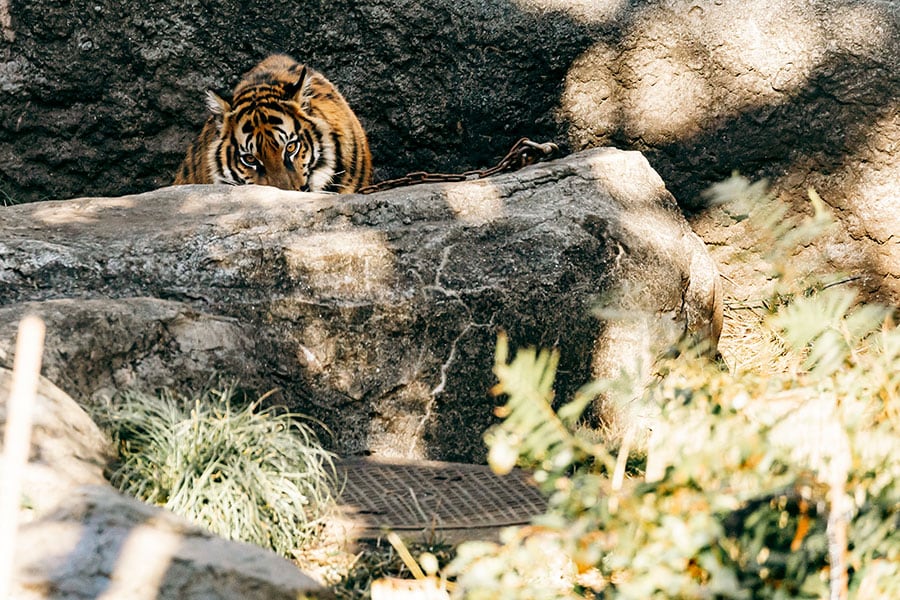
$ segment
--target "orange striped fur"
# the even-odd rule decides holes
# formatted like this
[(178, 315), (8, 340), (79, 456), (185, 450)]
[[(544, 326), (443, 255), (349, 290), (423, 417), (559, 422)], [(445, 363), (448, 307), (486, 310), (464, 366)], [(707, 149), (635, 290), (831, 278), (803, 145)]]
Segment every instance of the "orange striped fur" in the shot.
[(370, 183), (372, 170), (371, 157), (365, 132), (344, 98), (324, 76), (284, 55), (272, 55), (245, 74), (236, 87), (230, 102), (209, 91), (207, 103), (212, 113), (199, 136), (189, 148), (176, 176), (174, 184), (208, 183), (272, 185), (283, 189), (320, 192), (352, 193)]

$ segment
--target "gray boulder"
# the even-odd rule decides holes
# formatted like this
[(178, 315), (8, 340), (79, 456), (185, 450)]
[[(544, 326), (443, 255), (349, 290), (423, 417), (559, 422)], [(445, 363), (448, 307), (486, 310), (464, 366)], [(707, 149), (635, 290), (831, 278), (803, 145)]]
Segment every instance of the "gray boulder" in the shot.
[[(23, 488), (23, 514), (30, 519), (43, 516), (55, 509), (63, 502), (69, 499), (74, 491), (83, 486), (101, 486), (107, 483), (102, 471), (113, 457), (113, 450), (108, 439), (80, 406), (65, 393), (46, 379), (42, 377), (33, 411), (32, 450), (24, 473)], [(12, 378), (9, 370), (0, 367), (0, 398), (4, 399), (0, 407), (0, 424), (6, 426), (6, 400), (9, 396)], [(8, 339), (4, 332), (3, 340)]]
[[(471, 461), (484, 459), (483, 431), (492, 423), (493, 350), (498, 330), (506, 330), (514, 344), (560, 347), (559, 394), (565, 398), (593, 375), (617, 375), (622, 368), (644, 377), (656, 356), (689, 337), (709, 340), (713, 352), (722, 324), (717, 272), (701, 241), (690, 229), (661, 180), (640, 153), (598, 149), (489, 179), (452, 184), (419, 185), (365, 196), (314, 195), (256, 186), (239, 187), (181, 186), (133, 196), (38, 203), (4, 208), (0, 214), (0, 334), (8, 340), (19, 315), (35, 311), (49, 322), (45, 373), (80, 402), (94, 404), (127, 387), (197, 389), (215, 372), (240, 379), (245, 388), (258, 394), (278, 387), (275, 400), (318, 419), (331, 431), (330, 444), (341, 453)], [(616, 406), (597, 415), (603, 419), (631, 418), (631, 408)], [(591, 314), (599, 303), (608, 309), (604, 315)]]
[(50, 598), (62, 600), (87, 600), (101, 597), (119, 600), (155, 600), (192, 598), (232, 600), (259, 599), (282, 599), (287, 600), (331, 598), (332, 594), (298, 569), (293, 563), (262, 548), (219, 538), (165, 511), (124, 496), (106, 486), (81, 488), (53, 512), (23, 526), (19, 534), (13, 597), (24, 600)]
[(204, 91), (229, 91), (241, 74), (269, 52), (288, 52), (320, 69), (342, 89), (370, 134), (379, 178), (417, 170), (457, 171), (491, 164), (520, 136), (555, 140), (574, 150), (607, 145), (643, 151), (733, 280), (741, 284), (727, 291), (741, 298), (756, 296), (762, 274), (732, 266), (732, 250), (751, 243), (742, 229), (703, 205), (699, 192), (737, 169), (750, 178), (770, 177), (781, 197), (805, 211), (806, 188), (812, 184), (837, 211), (843, 230), (798, 258), (808, 269), (845, 269), (866, 294), (900, 304), (900, 152), (896, 151), (900, 133), (900, 3), (881, 0), (723, 0), (712, 3), (683, 0), (620, 1), (606, 0), (310, 1), (297, 8), (278, 0), (205, 2), (156, 0), (9, 0), (0, 43), (0, 193), (17, 201), (142, 192), (168, 184), (189, 142), (205, 120)]

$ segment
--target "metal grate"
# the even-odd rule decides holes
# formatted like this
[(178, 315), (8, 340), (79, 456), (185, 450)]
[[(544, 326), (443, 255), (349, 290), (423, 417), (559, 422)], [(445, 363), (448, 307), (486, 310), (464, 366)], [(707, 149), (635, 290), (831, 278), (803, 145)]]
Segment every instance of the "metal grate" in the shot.
[(361, 458), (342, 461), (338, 467), (345, 481), (341, 502), (348, 517), (363, 530), (361, 537), (375, 537), (385, 529), (400, 531), (436, 531), (497, 529), (506, 526), (527, 524), (531, 518), (546, 511), (546, 500), (529, 480), (528, 472), (516, 470), (504, 477), (495, 476), (487, 466), (427, 461), (407, 461)]

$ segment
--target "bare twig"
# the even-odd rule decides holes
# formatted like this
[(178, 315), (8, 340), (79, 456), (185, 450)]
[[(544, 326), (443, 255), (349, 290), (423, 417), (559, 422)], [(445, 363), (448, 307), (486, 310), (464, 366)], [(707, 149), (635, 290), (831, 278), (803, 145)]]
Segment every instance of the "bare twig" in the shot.
[(624, 478), (627, 464), (627, 460), (636, 434), (634, 425), (627, 428), (623, 436), (617, 457), (611, 483), (611, 486), (613, 494), (609, 499), (608, 505), (610, 513), (615, 513), (618, 507), (619, 493), (624, 482)]
[(0, 488), (0, 599), (8, 599), (13, 572), (14, 550), (18, 526), (23, 474), (30, 452), (33, 412), (40, 373), (45, 327), (42, 319), (29, 315), (21, 321), (18, 334), (10, 394), (6, 408), (6, 421), (2, 462), (3, 484)]
[(842, 457), (834, 457), (830, 466), (828, 499), (830, 506), (826, 526), (829, 561), (829, 600), (848, 600), (848, 567), (847, 563), (848, 533), (851, 509), (851, 501), (846, 491), (846, 487), (849, 465)]

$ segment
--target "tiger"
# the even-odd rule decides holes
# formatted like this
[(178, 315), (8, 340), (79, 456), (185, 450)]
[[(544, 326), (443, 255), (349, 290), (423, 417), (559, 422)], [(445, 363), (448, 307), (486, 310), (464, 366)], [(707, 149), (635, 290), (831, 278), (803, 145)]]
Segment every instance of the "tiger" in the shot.
[(371, 183), (372, 161), (365, 131), (345, 99), (331, 82), (320, 73), (286, 55), (276, 54), (265, 59), (245, 74), (235, 88), (230, 102), (212, 91), (207, 92), (206, 104), (211, 113), (196, 140), (191, 144), (174, 180), (174, 184), (255, 184), (308, 192), (352, 193)]

